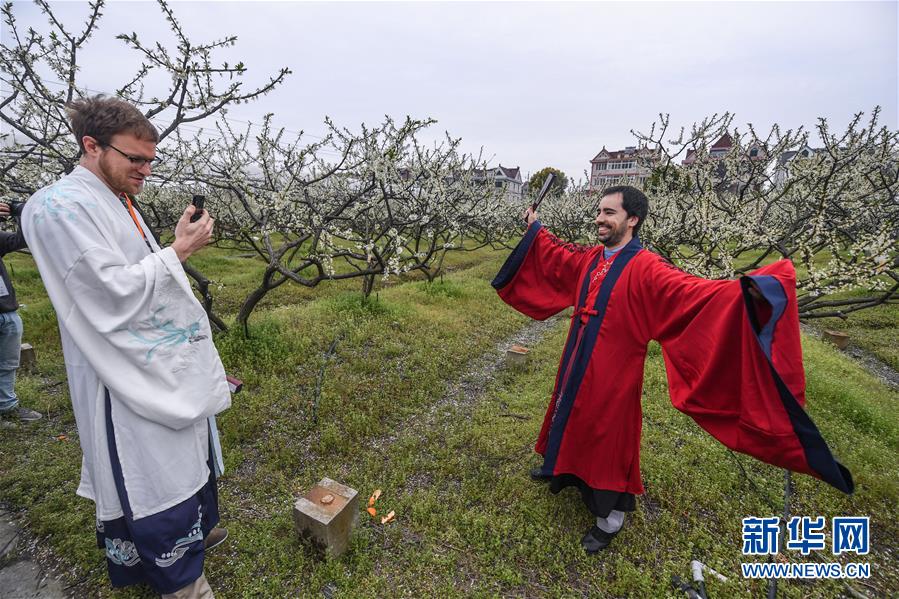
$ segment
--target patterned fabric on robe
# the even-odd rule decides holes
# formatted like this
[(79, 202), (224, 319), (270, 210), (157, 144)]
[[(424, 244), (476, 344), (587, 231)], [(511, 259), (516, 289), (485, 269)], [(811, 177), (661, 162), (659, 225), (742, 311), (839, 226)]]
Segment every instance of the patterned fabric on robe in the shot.
[(21, 225), (58, 318), (72, 401), (83, 453), (82, 476), (77, 493), (96, 502), (98, 520), (113, 520), (123, 515), (112, 474), (105, 425), (105, 389), (109, 389), (116, 447), (135, 519), (163, 511), (194, 495), (208, 480), (209, 417), (230, 407), (230, 394), (206, 314), (195, 296), (174, 250), (158, 247), (142, 221), (146, 242), (124, 206), (108, 187), (90, 171), (80, 166), (70, 174), (33, 194), (24, 208)]

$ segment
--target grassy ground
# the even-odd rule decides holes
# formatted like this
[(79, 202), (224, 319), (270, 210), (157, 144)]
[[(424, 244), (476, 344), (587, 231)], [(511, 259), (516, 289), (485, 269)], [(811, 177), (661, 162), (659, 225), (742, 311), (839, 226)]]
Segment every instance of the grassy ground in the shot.
[[(713, 596), (762, 595), (765, 585), (740, 579), (740, 518), (780, 512), (783, 471), (728, 452), (669, 404), (659, 348), (650, 349), (644, 396), (643, 472), (647, 493), (612, 549), (598, 558), (584, 555), (577, 542), (591, 520), (571, 489), (555, 497), (525, 476), (535, 459), (532, 449), (565, 337), (565, 321), (534, 347), (529, 368), (501, 371), (481, 397), (456, 397), (431, 408), (471, 359), (486, 353), (528, 321), (501, 303), (488, 285), (505, 253), (456, 254), (455, 272), (432, 284), (411, 281), (380, 290), (377, 300), (362, 306), (355, 282), (330, 285), (311, 291), (287, 285), (273, 293), (253, 320), (250, 340), (234, 332), (216, 338), (226, 369), (245, 381), (245, 390), (220, 418), (227, 473), (220, 483), (222, 514), (233, 537), (209, 557), (207, 571), (218, 596), (532, 596), (666, 596), (672, 573), (688, 578), (690, 559), (698, 558), (731, 577), (730, 583), (709, 582)], [(90, 596), (150, 596), (147, 590), (110, 591), (102, 555), (93, 542), (93, 504), (75, 496), (80, 458), (53, 315), (27, 256), (11, 258), (28, 340), (38, 348), (40, 374), (22, 377), (18, 388), (23, 404), (49, 413), (47, 420), (0, 434), (0, 499), (20, 510), (40, 544), (62, 558), (78, 593)], [(805, 476), (797, 475), (793, 512), (801, 516), (870, 515), (874, 549), (864, 560), (872, 564), (873, 578), (854, 585), (861, 591), (886, 595), (899, 593), (899, 568), (890, 554), (899, 544), (899, 424), (894, 407), (899, 397), (825, 343), (804, 339), (810, 411), (837, 456), (853, 471), (859, 490), (849, 498)], [(295, 496), (325, 475), (351, 485), (365, 497), (376, 487), (385, 490), (377, 508), (396, 511), (396, 522), (382, 526), (363, 512), (348, 555), (329, 559), (295, 537), (290, 514)], [(198, 267), (229, 284), (219, 292), (220, 304), (230, 313), (252, 279), (246, 260), (215, 251), (204, 253)], [(780, 583), (788, 597), (838, 597), (843, 590), (840, 583)], [(315, 397), (316, 380), (323, 364), (326, 368), (320, 399)], [(327, 348), (337, 338), (336, 354), (326, 362)], [(824, 552), (802, 561), (832, 559)]]
[(829, 318), (812, 320), (811, 324), (817, 328), (833, 330), (848, 333), (850, 337), (850, 344), (855, 345), (875, 355), (882, 361), (888, 364), (895, 370), (899, 370), (899, 332), (896, 327), (899, 322), (899, 304), (889, 304), (874, 309), (864, 310), (849, 314), (845, 320), (837, 318)]

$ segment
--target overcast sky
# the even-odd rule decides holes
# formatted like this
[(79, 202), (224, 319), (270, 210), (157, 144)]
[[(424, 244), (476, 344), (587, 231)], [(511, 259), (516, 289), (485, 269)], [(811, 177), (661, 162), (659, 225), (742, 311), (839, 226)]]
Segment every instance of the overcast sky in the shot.
[[(258, 121), (264, 113), (275, 112), (278, 124), (314, 134), (324, 133), (324, 116), (350, 128), (381, 122), (383, 115), (437, 118), (435, 133), (445, 130), (463, 139), (465, 150), (477, 152), (482, 145), (493, 165), (521, 166), (523, 176), (550, 164), (579, 179), (602, 145), (611, 150), (634, 144), (630, 129), (647, 130), (661, 112), (670, 113), (673, 123), (683, 126), (716, 112), (734, 111), (738, 124), (751, 123), (766, 130), (775, 121), (786, 127), (813, 125), (820, 115), (843, 127), (854, 112), (883, 106), (884, 123), (897, 130), (897, 54), (897, 2), (704, 2), (440, 3), (172, 2), (174, 12), (195, 43), (237, 34), (237, 47), (221, 54), (221, 60), (241, 60), (249, 67), (248, 81), (260, 81), (284, 65), (294, 72), (280, 88), (256, 102), (231, 109), (230, 118)], [(172, 41), (158, 6), (151, 2), (112, 2), (106, 7), (97, 32), (82, 57), (80, 83), (96, 90), (112, 90), (133, 75), (137, 58), (114, 35), (134, 31), (145, 41)], [(86, 2), (52, 4), (63, 22), (74, 31), (87, 13)], [(20, 24), (47, 31), (46, 20), (32, 4), (18, 1), (13, 8)]]

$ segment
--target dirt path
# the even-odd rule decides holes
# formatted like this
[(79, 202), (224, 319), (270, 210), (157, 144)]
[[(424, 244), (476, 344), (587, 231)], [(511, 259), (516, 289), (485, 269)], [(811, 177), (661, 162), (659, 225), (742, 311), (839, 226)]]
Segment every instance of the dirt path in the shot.
[[(436, 430), (445, 430), (463, 420), (469, 418), (481, 400), (485, 399), (489, 387), (501, 369), (506, 368), (506, 352), (513, 344), (531, 348), (537, 344), (562, 321), (567, 320), (567, 316), (563, 314), (541, 321), (531, 321), (511, 335), (497, 342), (494, 348), (470, 360), (461, 374), (448, 383), (443, 395), (421, 413), (407, 420), (388, 434), (375, 439), (371, 443), (372, 448), (386, 456), (394, 444), (405, 439), (418, 439), (421, 444), (427, 445), (429, 434)], [(406, 479), (404, 484), (393, 492), (403, 495), (410, 495), (421, 489), (430, 487), (433, 482), (428, 474), (417, 473)], [(380, 535), (381, 550), (373, 568), (376, 572), (384, 569), (384, 564), (394, 547), (393, 543), (380, 527), (374, 527), (374, 533)], [(400, 520), (391, 526), (400, 534), (404, 544), (418, 547), (423, 541), (421, 536)], [(472, 580), (463, 577), (454, 584), (459, 588), (473, 592)], [(444, 543), (440, 543), (444, 550), (463, 555), (465, 550)], [(423, 452), (419, 459), (430, 460), (429, 452)], [(322, 590), (322, 596), (330, 596), (327, 585)], [(519, 415), (507, 414), (514, 417)]]
[[(841, 351), (860, 364), (866, 370), (894, 391), (899, 391), (899, 373), (888, 364), (881, 360), (873, 354), (863, 349), (851, 344), (847, 349)], [(806, 324), (800, 324), (802, 332), (819, 339), (822, 339), (822, 331), (814, 326)]]
[(389, 434), (372, 441), (372, 446), (383, 452), (398, 439), (414, 430), (430, 430), (450, 412), (455, 416), (466, 414), (484, 395), (488, 386), (495, 377), (497, 371), (505, 365), (507, 351), (513, 344), (531, 348), (536, 344), (565, 317), (555, 316), (543, 321), (532, 321), (511, 335), (498, 342), (493, 349), (472, 360), (461, 375), (449, 383), (442, 397), (435, 402), (422, 414), (404, 423)]

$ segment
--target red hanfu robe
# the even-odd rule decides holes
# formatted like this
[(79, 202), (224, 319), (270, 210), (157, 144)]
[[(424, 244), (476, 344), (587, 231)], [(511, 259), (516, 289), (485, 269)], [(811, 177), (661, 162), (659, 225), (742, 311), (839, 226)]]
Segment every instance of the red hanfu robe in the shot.
[[(538, 221), (532, 224), (493, 282), (501, 298), (519, 311), (540, 321), (572, 305), (575, 309), (552, 396), (536, 446), (537, 452), (544, 456), (543, 474), (556, 478), (573, 476), (591, 489), (642, 495), (639, 455), (642, 419), (641, 396), (647, 343), (652, 339), (660, 342), (666, 366), (671, 402), (727, 447), (771, 464), (814, 476), (849, 494), (854, 487), (850, 472), (836, 461), (803, 407), (805, 383), (800, 342), (793, 265), (784, 259), (736, 280), (707, 280), (685, 273), (661, 257), (643, 248), (636, 238), (607, 261), (602, 248), (565, 243), (546, 231)], [(766, 301), (754, 300), (747, 290), (753, 280)]]

